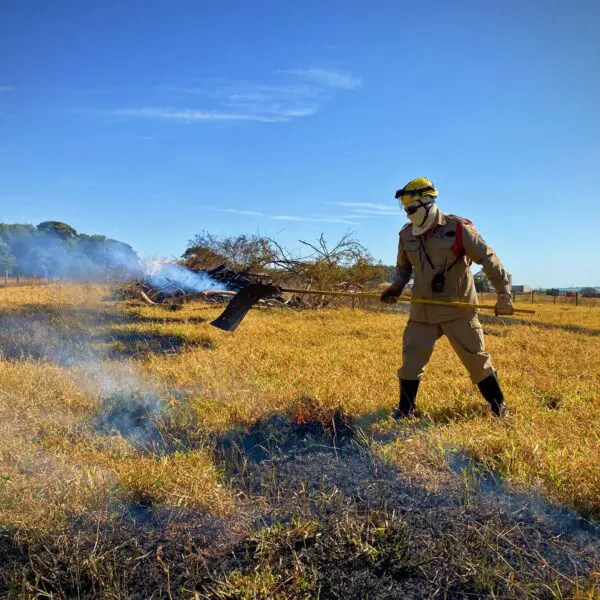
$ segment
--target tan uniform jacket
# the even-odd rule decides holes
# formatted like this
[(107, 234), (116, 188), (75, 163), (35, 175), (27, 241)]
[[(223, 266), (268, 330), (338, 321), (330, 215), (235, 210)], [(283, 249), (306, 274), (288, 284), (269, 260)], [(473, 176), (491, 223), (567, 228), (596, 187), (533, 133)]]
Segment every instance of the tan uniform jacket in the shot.
[[(484, 271), (497, 293), (510, 293), (509, 277), (502, 264), (491, 248), (478, 233), (469, 220), (453, 215), (447, 215), (438, 210), (437, 224), (421, 236), (413, 236), (411, 223), (407, 224), (400, 232), (396, 273), (394, 284), (403, 288), (414, 273), (413, 297), (439, 300), (478, 303), (473, 276), (470, 267), (472, 261), (482, 266)], [(456, 319), (473, 317), (478, 311), (473, 309), (412, 304), (409, 320), (420, 323), (438, 324)], [(442, 293), (433, 293), (432, 288), (432, 281), (435, 274), (443, 271), (446, 267), (444, 289)], [(462, 236), (463, 257), (456, 242)], [(458, 255), (460, 259), (452, 266)]]

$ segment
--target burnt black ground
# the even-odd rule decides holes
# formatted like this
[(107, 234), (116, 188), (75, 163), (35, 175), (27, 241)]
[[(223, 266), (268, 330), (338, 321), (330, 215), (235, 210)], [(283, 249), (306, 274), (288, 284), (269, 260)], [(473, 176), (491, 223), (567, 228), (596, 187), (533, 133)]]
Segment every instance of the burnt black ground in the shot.
[[(499, 597), (551, 597), (544, 585), (557, 585), (565, 592), (580, 575), (590, 572), (600, 555), (598, 529), (565, 528), (564, 518), (553, 521), (550, 506), (544, 513), (545, 519), (526, 502), (520, 503), (516, 494), (509, 503), (498, 488), (493, 495), (484, 489), (475, 490), (467, 504), (458, 484), (435, 494), (401, 477), (395, 469), (374, 457), (366, 447), (350, 439), (331, 439), (317, 452), (307, 452), (257, 461), (256, 457), (233, 477), (233, 484), (249, 497), (263, 497), (269, 509), (262, 517), (262, 524), (293, 532), (295, 520), (319, 521), (319, 534), (307, 545), (292, 549), (284, 542), (273, 551), (275, 555), (262, 565), (253, 552), (246, 551), (247, 572), (270, 563), (289, 565), (281, 575), (283, 581), (299, 562), (319, 573), (315, 586), (327, 598), (376, 598), (491, 597), (491, 590)], [(349, 531), (357, 529), (366, 535), (369, 529), (383, 530), (383, 534), (368, 542), (378, 557), (368, 560), (345, 547), (347, 536), (339, 531), (345, 524)]]
[[(380, 461), (362, 441), (345, 429), (342, 436), (315, 423), (293, 424), (277, 413), (246, 430), (215, 442), (215, 456), (239, 501), (235, 515), (217, 516), (182, 508), (157, 505), (150, 499), (113, 503), (110, 520), (92, 523), (83, 518), (73, 518), (62, 535), (35, 535), (30, 532), (3, 531), (0, 540), (0, 597), (35, 597), (35, 589), (66, 598), (146, 598), (187, 597), (195, 591), (201, 598), (271, 598), (275, 588), (282, 598), (525, 598), (552, 598), (551, 588), (567, 597), (580, 577), (590, 573), (599, 560), (600, 544), (597, 529), (565, 528), (563, 521), (544, 518), (525, 501), (519, 509), (517, 497), (504, 502), (505, 490), (473, 490), (466, 499), (459, 481), (434, 493), (401, 475), (395, 468)], [(267, 572), (275, 583), (266, 592), (248, 595), (256, 578)]]

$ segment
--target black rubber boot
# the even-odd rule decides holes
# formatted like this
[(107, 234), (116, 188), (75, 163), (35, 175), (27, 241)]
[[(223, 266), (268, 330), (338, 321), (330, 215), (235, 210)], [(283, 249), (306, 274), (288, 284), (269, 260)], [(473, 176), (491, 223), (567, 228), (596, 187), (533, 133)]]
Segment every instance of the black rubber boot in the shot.
[(505, 402), (504, 398), (496, 373), (493, 373), (477, 384), (480, 391), (488, 403), (489, 403), (494, 414), (499, 417), (506, 417), (508, 414), (508, 408)]
[(416, 404), (416, 398), (420, 380), (406, 380), (400, 379), (400, 399), (398, 407), (395, 410), (393, 414), (394, 419), (398, 420), (404, 418), (415, 417), (414, 413)]

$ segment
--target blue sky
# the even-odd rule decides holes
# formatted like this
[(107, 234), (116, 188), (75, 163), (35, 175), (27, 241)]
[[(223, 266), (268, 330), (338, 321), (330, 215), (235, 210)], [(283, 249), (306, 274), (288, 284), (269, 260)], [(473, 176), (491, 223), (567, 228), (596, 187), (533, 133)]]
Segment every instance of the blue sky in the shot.
[(424, 2), (328, 0), (279, 1), (149, 0), (4, 0), (0, 7), (0, 220), (6, 222), (61, 220), (86, 233), (102, 233), (128, 242), (141, 252), (152, 256), (179, 256), (192, 235), (204, 229), (217, 234), (257, 233), (274, 236), (293, 249), (299, 239), (315, 239), (322, 231), (332, 242), (349, 230), (381, 261), (394, 263), (398, 231), (405, 221), (394, 199), (394, 191), (414, 177), (428, 176), (439, 188), (439, 204), (443, 211), (469, 217), (513, 274), (515, 282), (541, 286), (600, 285), (599, 241), (600, 205), (600, 3), (593, 1)]

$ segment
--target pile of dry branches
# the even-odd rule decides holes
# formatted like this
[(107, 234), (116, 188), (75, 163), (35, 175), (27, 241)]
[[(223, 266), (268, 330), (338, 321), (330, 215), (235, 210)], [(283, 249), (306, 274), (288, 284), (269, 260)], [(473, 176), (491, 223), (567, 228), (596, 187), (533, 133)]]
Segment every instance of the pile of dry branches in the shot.
[[(226, 302), (237, 292), (250, 284), (259, 282), (266, 283), (272, 283), (271, 277), (265, 274), (251, 274), (247, 272), (237, 272), (223, 264), (209, 270), (195, 271), (207, 275), (213, 280), (223, 284), (223, 290), (190, 291), (183, 288), (178, 282), (165, 278), (166, 282), (159, 286), (152, 283), (147, 279), (128, 282), (120, 286), (116, 293), (117, 297), (124, 299), (132, 299), (141, 300), (147, 304), (164, 306), (174, 309), (189, 301), (198, 300), (213, 302)], [(266, 303), (271, 305), (286, 304), (285, 300), (279, 296), (275, 296), (266, 300)]]

